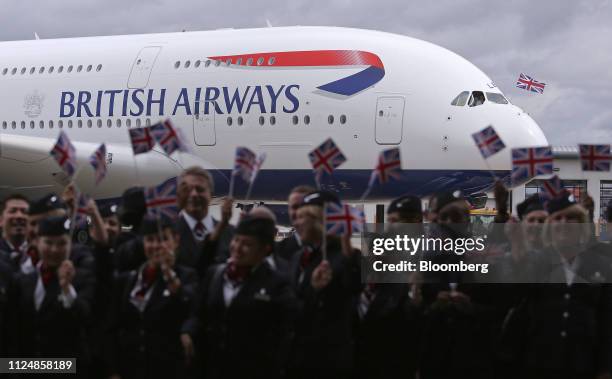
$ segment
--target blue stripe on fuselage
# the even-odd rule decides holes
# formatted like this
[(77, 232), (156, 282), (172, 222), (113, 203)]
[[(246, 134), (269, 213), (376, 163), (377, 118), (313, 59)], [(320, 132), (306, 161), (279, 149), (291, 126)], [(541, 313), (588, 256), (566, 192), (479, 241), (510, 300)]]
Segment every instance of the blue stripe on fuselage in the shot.
[[(367, 200), (388, 199), (410, 193), (419, 196), (424, 196), (439, 191), (454, 191), (459, 189), (465, 194), (472, 194), (490, 190), (494, 182), (491, 172), (479, 170), (402, 170), (400, 180), (394, 180), (382, 186), (376, 183)], [(252, 199), (285, 201), (292, 187), (303, 184), (315, 186), (312, 170), (262, 170), (259, 174), (253, 187), (251, 195)], [(323, 178), (322, 183), (323, 188), (337, 193), (344, 200), (358, 200), (366, 189), (372, 170), (336, 170), (332, 176)], [(222, 196), (228, 193), (230, 170), (217, 170), (212, 172), (215, 182), (214, 196)], [(248, 185), (236, 176), (235, 181), (234, 197), (238, 199), (244, 198)], [(495, 171), (495, 176), (507, 182), (509, 175), (509, 171)]]

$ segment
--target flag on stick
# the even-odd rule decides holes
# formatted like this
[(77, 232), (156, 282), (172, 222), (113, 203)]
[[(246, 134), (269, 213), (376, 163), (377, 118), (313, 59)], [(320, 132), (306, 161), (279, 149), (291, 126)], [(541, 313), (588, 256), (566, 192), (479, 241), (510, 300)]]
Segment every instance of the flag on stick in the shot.
[(106, 148), (103, 142), (98, 148), (90, 157), (90, 163), (94, 169), (95, 173), (95, 184), (98, 185), (102, 179), (103, 180), (106, 175), (107, 171), (106, 160)]
[(360, 208), (353, 207), (347, 204), (339, 204), (331, 202), (325, 204), (325, 217), (327, 234), (338, 235), (352, 235), (353, 232), (362, 232), (365, 221), (365, 217), (363, 212)]
[(328, 139), (308, 154), (314, 171), (317, 183), (319, 183), (322, 175), (325, 173), (331, 175), (336, 168), (346, 161), (346, 158), (331, 138)]
[(526, 181), (533, 177), (540, 175), (552, 174), (553, 170), (553, 161), (552, 150), (550, 146), (545, 147), (525, 148), (520, 148), (512, 149), (512, 172), (511, 176), (513, 185), (516, 185)]
[(143, 127), (145, 128), (128, 129), (129, 133), (133, 151), (135, 155), (145, 153), (153, 149), (155, 141), (151, 133), (150, 127)]
[(610, 152), (610, 144), (604, 145), (596, 145), (580, 144), (579, 146), (581, 165), (583, 171), (610, 171), (610, 162), (612, 159)]
[(76, 152), (75, 148), (70, 141), (67, 135), (61, 130), (57, 141), (50, 153), (57, 162), (64, 172), (70, 177), (75, 173), (76, 167)]
[(505, 145), (499, 136), (491, 125), (476, 133), (472, 134), (472, 136), (484, 159), (485, 159), (491, 156), (505, 148)]
[(158, 218), (162, 216), (166, 216), (171, 219), (175, 219), (178, 215), (177, 192), (177, 178), (174, 177), (169, 179), (157, 186), (149, 187), (145, 188), (145, 201), (148, 214), (152, 215)]
[(538, 81), (527, 75), (520, 73), (518, 80), (517, 78), (516, 87), (518, 88), (537, 93), (543, 94), (544, 89), (546, 84)]
[(166, 153), (167, 155), (171, 155), (175, 150), (183, 151), (187, 150), (182, 141), (177, 130), (170, 119), (166, 119), (165, 121), (157, 123), (151, 126), (151, 133), (153, 137)]

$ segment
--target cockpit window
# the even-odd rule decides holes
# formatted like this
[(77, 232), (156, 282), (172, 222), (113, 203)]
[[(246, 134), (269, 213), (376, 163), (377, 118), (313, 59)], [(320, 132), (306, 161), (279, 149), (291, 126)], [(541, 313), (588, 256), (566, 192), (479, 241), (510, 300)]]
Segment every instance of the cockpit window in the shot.
[(468, 102), (468, 106), (473, 107), (478, 106), (484, 104), (485, 100), (485, 97), (483, 92), (479, 91), (473, 91)]
[(470, 91), (462, 91), (451, 103), (451, 105), (456, 106), (463, 106), (465, 105), (470, 93), (468, 92)]
[(503, 95), (499, 93), (495, 93), (487, 92), (486, 95), (487, 99), (491, 102), (498, 104), (508, 104), (508, 102), (506, 98)]

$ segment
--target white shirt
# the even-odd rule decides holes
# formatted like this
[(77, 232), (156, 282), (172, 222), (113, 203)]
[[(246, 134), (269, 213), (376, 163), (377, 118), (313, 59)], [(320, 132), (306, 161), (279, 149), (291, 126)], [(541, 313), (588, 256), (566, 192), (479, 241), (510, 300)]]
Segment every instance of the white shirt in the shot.
[(15, 248), (9, 240), (5, 240), (7, 244), (10, 248), (12, 250), (10, 258), (15, 259), (18, 254), (19, 259), (19, 263), (20, 269), (23, 274), (28, 274), (33, 272), (36, 270), (29, 255), (26, 254), (28, 247), (27, 242), (24, 241), (19, 248)]
[(142, 313), (145, 309), (148, 302), (153, 292), (155, 285), (155, 281), (148, 289), (143, 298), (138, 297), (137, 294), (143, 286), (143, 271), (147, 264), (146, 262), (139, 270), (136, 284), (130, 293), (130, 302)]
[(224, 302), (226, 307), (229, 307), (231, 303), (236, 296), (240, 291), (243, 285), (241, 284), (237, 286), (234, 286), (230, 280), (224, 275), (223, 278), (223, 290)]
[(579, 262), (579, 256), (575, 257), (571, 264), (563, 257), (561, 256), (561, 260), (563, 267), (565, 275), (567, 287), (572, 285), (576, 275), (576, 271), (578, 270)]
[(195, 239), (200, 241), (204, 239), (205, 236), (211, 232), (214, 228), (214, 222), (212, 217), (209, 213), (207, 216), (200, 220), (204, 226), (205, 229), (203, 237), (200, 239), (197, 238), (194, 231), (196, 225), (198, 221), (194, 218), (184, 211), (181, 211), (181, 214), (188, 225)]
[[(46, 291), (42, 280), (41, 269), (42, 262), (39, 262), (35, 269), (38, 270), (38, 278), (36, 286), (34, 293), (34, 303), (36, 311), (40, 310), (46, 294)], [(69, 288), (68, 293), (64, 293), (62, 289), (59, 295), (58, 294), (58, 299), (66, 309), (70, 308), (76, 299), (77, 295), (75, 288), (70, 284)]]

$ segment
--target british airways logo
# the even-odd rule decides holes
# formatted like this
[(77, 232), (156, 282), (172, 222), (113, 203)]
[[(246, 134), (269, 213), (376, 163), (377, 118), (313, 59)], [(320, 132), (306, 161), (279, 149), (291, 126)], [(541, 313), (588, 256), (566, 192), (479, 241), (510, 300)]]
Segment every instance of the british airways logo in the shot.
[(292, 68), (309, 67), (366, 67), (361, 71), (350, 76), (316, 87), (320, 90), (340, 95), (349, 96), (353, 95), (372, 86), (381, 80), (385, 74), (384, 66), (380, 58), (374, 53), (355, 50), (318, 50), (312, 51), (271, 52), (267, 53), (208, 57), (213, 60), (223, 62), (230, 66), (239, 66), (257, 69)]
[(134, 117), (143, 116), (158, 116), (184, 114), (189, 115), (205, 113), (228, 114), (232, 113), (245, 114), (254, 111), (261, 113), (295, 113), (299, 108), (300, 103), (297, 96), (300, 86), (296, 84), (288, 84), (274, 87), (270, 85), (260, 86), (247, 86), (243, 88), (217, 87), (210, 87), (190, 89), (182, 87), (177, 96), (170, 96), (168, 89), (100, 90), (95, 92), (85, 91), (74, 92), (68, 91), (61, 92), (60, 117), (97, 117), (130, 116)]
[[(158, 116), (182, 114), (190, 115), (204, 113), (228, 114), (232, 113), (247, 114), (254, 110), (260, 113), (293, 113), (298, 111), (300, 105), (299, 94), (300, 84), (284, 84), (282, 85), (257, 85), (242, 87), (203, 87), (191, 89), (183, 88), (175, 96), (171, 95), (168, 89), (118, 89), (91, 91), (65, 91), (61, 93), (60, 117), (67, 117)], [(369, 52), (350, 50), (319, 50), (313, 51), (274, 52), (267, 53), (209, 57), (217, 66), (266, 70), (294, 68), (294, 69), (335, 67), (364, 69), (350, 76), (317, 86), (318, 90), (348, 97), (356, 94), (378, 83), (385, 75), (383, 63), (377, 55)]]

